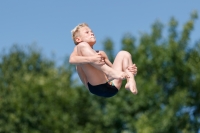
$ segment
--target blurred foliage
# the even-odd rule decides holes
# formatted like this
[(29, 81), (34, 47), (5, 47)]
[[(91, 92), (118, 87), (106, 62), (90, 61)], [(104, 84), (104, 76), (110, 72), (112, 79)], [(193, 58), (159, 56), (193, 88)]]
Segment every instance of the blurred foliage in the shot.
[[(90, 94), (88, 90), (82, 85), (78, 84), (72, 77), (75, 72), (74, 66), (69, 65), (67, 61), (61, 66), (56, 66), (54, 61), (43, 57), (40, 51), (30, 48), (25, 49), (17, 45), (13, 46), (8, 53), (1, 53), (0, 62), (0, 133), (170, 133), (194, 133), (198, 132), (200, 123), (200, 68), (200, 40), (195, 42), (195, 44), (191, 47), (190, 35), (195, 26), (194, 25), (195, 21), (198, 17), (197, 12), (192, 12), (190, 20), (184, 24), (181, 32), (177, 31), (178, 21), (173, 17), (169, 22), (168, 35), (165, 39), (162, 34), (164, 27), (162, 23), (157, 21), (151, 26), (151, 34), (144, 33), (138, 40), (130, 34), (125, 34), (122, 40), (121, 49), (131, 52), (133, 62), (137, 64), (138, 69), (138, 73), (136, 77), (137, 87), (139, 92), (136, 96), (127, 91), (122, 87), (118, 94), (111, 98), (103, 98)], [(104, 41), (104, 49), (112, 62), (114, 59), (114, 45), (112, 39), (108, 38)]]
[(103, 42), (104, 46), (103, 49), (104, 47), (104, 52), (106, 53), (109, 58), (110, 61), (113, 62), (115, 57), (114, 56), (113, 42), (110, 38), (109, 38), (105, 39), (105, 41)]

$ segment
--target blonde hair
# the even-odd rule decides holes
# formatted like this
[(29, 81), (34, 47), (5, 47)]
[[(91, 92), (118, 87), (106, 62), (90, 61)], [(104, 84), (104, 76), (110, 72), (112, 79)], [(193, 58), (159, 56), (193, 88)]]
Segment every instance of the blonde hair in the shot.
[(72, 38), (76, 46), (78, 43), (77, 41), (76, 43), (76, 38), (78, 35), (78, 31), (79, 33), (80, 28), (85, 27), (89, 27), (88, 24), (84, 23), (80, 23), (82, 24), (78, 24), (72, 31), (71, 29)]

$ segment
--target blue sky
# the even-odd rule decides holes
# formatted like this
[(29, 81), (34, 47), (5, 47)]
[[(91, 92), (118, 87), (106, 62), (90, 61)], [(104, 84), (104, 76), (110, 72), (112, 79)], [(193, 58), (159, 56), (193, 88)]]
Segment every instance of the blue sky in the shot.
[[(72, 52), (74, 45), (72, 40), (70, 31), (78, 24), (84, 22), (88, 23), (94, 32), (97, 39), (95, 49), (102, 49), (102, 43), (105, 39), (107, 37), (111, 38), (114, 42), (116, 51), (120, 50), (121, 39), (126, 32), (131, 33), (134, 37), (139, 37), (141, 33), (149, 32), (153, 23), (157, 20), (163, 23), (166, 29), (169, 21), (172, 16), (178, 20), (180, 29), (187, 20), (189, 20), (191, 12), (197, 10), (200, 17), (200, 0), (169, 0), (165, 1), (157, 0), (153, 0), (149, 1), (145, 0), (98, 0), (58, 0), (60, 1), (52, 0), (0, 0), (0, 52), (4, 48), (9, 49), (14, 44), (18, 44), (24, 46), (36, 43), (37, 47), (41, 48), (44, 55), (48, 57), (53, 53), (56, 55), (55, 59), (59, 62), (64, 60), (64, 57)], [(195, 24), (195, 28), (191, 37), (192, 41), (200, 39), (200, 20), (198, 19)]]

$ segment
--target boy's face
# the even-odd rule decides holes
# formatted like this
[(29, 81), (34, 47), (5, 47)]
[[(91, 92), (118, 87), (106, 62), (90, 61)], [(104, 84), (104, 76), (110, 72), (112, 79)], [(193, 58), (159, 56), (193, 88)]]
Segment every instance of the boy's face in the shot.
[(89, 27), (83, 27), (79, 29), (79, 31), (78, 35), (76, 39), (77, 42), (86, 42), (91, 46), (92, 46), (96, 43), (96, 39), (93, 32), (92, 31)]

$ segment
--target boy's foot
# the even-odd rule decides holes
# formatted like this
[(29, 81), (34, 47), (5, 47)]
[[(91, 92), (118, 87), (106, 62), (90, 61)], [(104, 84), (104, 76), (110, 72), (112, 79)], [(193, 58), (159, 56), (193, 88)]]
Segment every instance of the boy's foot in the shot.
[(129, 76), (127, 73), (120, 71), (114, 70), (112, 71), (111, 71), (109, 75), (107, 75), (109, 81), (112, 81), (114, 79), (118, 79), (123, 80), (130, 77)]
[(137, 89), (136, 84), (133, 78), (129, 78), (128, 80), (127, 78), (127, 82), (125, 86), (125, 89), (130, 90), (133, 94), (137, 94), (138, 93)]
[(135, 80), (134, 77), (130, 71), (126, 70), (126, 72), (129, 76), (129, 78), (127, 78), (127, 82), (125, 86), (125, 89), (130, 90), (133, 94), (137, 94), (138, 93)]

